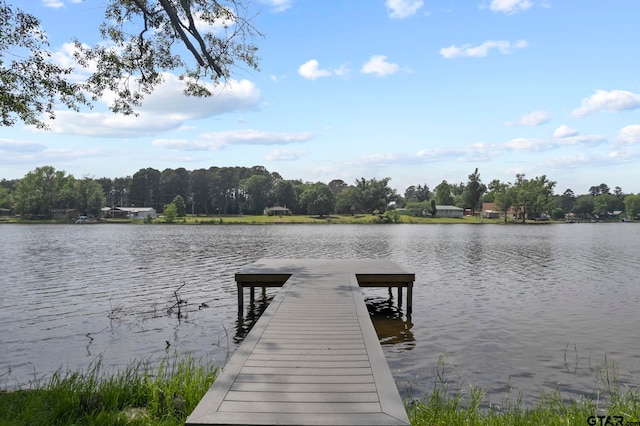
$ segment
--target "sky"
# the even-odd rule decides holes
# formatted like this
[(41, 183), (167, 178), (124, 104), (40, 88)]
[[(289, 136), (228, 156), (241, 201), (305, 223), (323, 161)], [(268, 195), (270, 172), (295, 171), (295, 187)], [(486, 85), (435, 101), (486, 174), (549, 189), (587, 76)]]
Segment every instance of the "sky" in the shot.
[[(166, 74), (165, 83), (145, 99), (137, 117), (116, 115), (108, 111), (108, 98), (99, 101), (92, 110), (77, 112), (59, 109), (47, 132), (20, 124), (0, 128), (0, 179), (18, 179), (39, 166), (50, 165), (78, 177), (130, 177), (142, 168), (195, 170), (215, 166), (261, 166), (286, 178), (313, 182), (340, 179), (351, 185), (359, 178), (391, 178), (390, 185), (402, 195), (408, 186), (422, 184), (434, 189), (440, 182), (465, 183), (477, 167), (482, 182), (514, 182), (517, 173), (532, 178), (544, 175), (557, 184), (554, 192), (588, 193), (589, 188), (604, 183), (625, 193), (640, 193), (640, 2), (634, 0), (324, 0), (254, 0), (248, 6), (255, 26), (264, 36), (252, 40), (259, 47), (260, 70), (234, 69), (231, 79), (210, 98), (185, 98), (176, 75)], [(70, 64), (70, 41), (75, 37), (90, 45), (100, 41), (98, 27), (104, 15), (105, 0), (31, 0), (19, 2), (22, 9), (39, 17), (57, 62)]]

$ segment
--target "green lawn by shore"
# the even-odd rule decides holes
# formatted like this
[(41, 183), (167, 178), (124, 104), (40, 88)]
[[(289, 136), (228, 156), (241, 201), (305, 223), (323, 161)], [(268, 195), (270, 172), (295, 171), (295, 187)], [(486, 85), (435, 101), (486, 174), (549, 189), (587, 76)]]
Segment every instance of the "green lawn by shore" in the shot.
[[(390, 216), (386, 215), (359, 214), (355, 215), (330, 215), (326, 216), (304, 215), (275, 216), (257, 215), (231, 215), (197, 216), (188, 215), (184, 217), (175, 218), (171, 224), (222, 225), (239, 225), (298, 224), (442, 224), (522, 224), (522, 222), (509, 219), (507, 223), (503, 218), (481, 218), (477, 216), (465, 216), (461, 218), (444, 218), (420, 217), (405, 215)], [(76, 223), (73, 219), (42, 220), (24, 219), (17, 216), (0, 216), (0, 223), (45, 224), (65, 224)], [(165, 217), (159, 215), (156, 219), (150, 220), (128, 219), (101, 219), (95, 223), (102, 224), (112, 223), (127, 224), (168, 224)], [(527, 220), (526, 224), (537, 225), (567, 223), (563, 220), (559, 221), (550, 220), (546, 221), (539, 221)]]
[[(391, 222), (385, 222), (385, 217), (381, 215), (336, 215), (322, 216), (300, 215), (280, 216), (252, 215), (239, 215), (233, 216), (193, 217), (177, 218), (174, 223), (199, 224), (376, 224), (393, 223)], [(450, 218), (438, 218), (416, 217), (400, 215), (398, 223), (432, 224), (441, 223), (446, 223), (450, 224), (459, 223), (503, 223), (505, 220), (491, 219), (479, 219), (478, 217)], [(164, 218), (158, 218), (153, 222), (161, 222)]]

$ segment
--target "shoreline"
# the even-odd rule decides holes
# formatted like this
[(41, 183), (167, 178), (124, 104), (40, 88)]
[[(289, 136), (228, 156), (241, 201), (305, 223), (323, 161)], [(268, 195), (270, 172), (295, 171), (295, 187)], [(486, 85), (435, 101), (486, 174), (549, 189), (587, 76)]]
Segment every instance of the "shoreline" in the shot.
[[(330, 224), (337, 225), (341, 224), (390, 225), (411, 224), (432, 225), (436, 224), (501, 225), (540, 225), (594, 223), (624, 223), (620, 220), (584, 221), (569, 222), (562, 220), (552, 220), (540, 221), (528, 220), (524, 223), (519, 220), (509, 220), (505, 222), (504, 218), (480, 218), (476, 216), (467, 216), (460, 218), (438, 218), (401, 215), (394, 221), (388, 221), (384, 215), (334, 215), (324, 216), (302, 215), (281, 216), (249, 215), (234, 215), (190, 216), (177, 218), (168, 223), (162, 215), (155, 219), (148, 220), (132, 219), (99, 219), (93, 222), (78, 224), (83, 225), (127, 224), (138, 225), (271, 225), (294, 224), (321, 224), (326, 225)], [(12, 217), (0, 217), (0, 224), (45, 224), (49, 225), (64, 224), (76, 224), (75, 219), (53, 219), (49, 220), (27, 219)]]

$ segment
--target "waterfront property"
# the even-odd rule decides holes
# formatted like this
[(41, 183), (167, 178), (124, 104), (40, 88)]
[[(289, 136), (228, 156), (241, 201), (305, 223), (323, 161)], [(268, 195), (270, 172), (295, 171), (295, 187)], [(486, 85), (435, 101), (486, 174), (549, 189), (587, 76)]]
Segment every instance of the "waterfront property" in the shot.
[(187, 425), (230, 424), (326, 424), (408, 425), (409, 421), (403, 404), (374, 329), (358, 283), (358, 275), (366, 282), (376, 282), (375, 276), (380, 275), (378, 283), (396, 275), (395, 282), (402, 280), (413, 282), (415, 276), (406, 272), (393, 263), (383, 260), (309, 260), (269, 259), (256, 262), (236, 275), (239, 290), (254, 277), (259, 284), (280, 282), (286, 275), (284, 284), (212, 386), (186, 421)]
[(285, 206), (286, 207), (278, 206), (274, 206), (272, 207), (268, 207), (264, 209), (264, 214), (268, 216), (272, 216), (276, 215), (280, 216), (287, 215), (291, 215), (291, 211)]
[(459, 218), (462, 218), (464, 213), (464, 209), (455, 206), (449, 205), (436, 205), (436, 212), (435, 217)]
[(102, 209), (103, 214), (107, 217), (116, 218), (124, 218), (144, 220), (147, 219), (155, 219), (157, 214), (155, 209), (151, 207), (114, 207), (112, 208), (106, 207)]

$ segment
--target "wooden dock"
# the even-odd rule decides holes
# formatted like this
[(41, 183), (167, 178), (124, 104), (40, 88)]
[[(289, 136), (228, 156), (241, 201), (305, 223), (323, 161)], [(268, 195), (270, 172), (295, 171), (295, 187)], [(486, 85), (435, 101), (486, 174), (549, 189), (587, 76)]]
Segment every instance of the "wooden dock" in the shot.
[(260, 425), (281, 424), (296, 425), (409, 425), (408, 417), (369, 316), (360, 288), (359, 275), (364, 283), (408, 288), (407, 297), (415, 277), (391, 262), (383, 260), (312, 260), (266, 259), (249, 266), (236, 275), (239, 291), (244, 287), (278, 286), (282, 287), (186, 422), (187, 425), (233, 424)]

